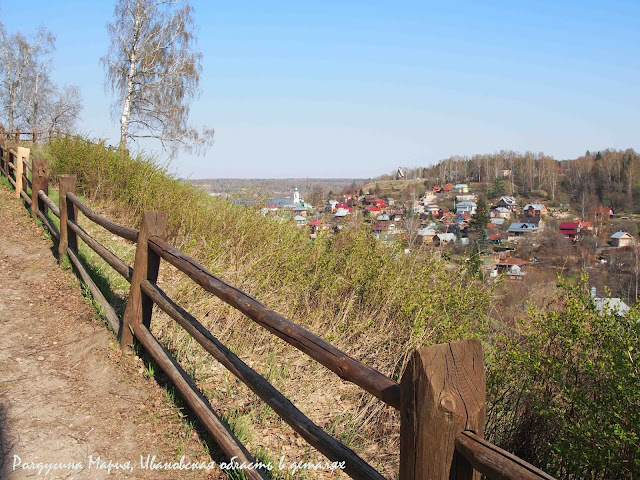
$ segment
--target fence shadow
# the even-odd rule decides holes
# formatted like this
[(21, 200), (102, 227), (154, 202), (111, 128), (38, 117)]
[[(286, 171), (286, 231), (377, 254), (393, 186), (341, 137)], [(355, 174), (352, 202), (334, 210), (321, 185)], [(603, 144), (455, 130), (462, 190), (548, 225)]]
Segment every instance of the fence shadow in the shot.
[(0, 404), (0, 478), (7, 479), (11, 468), (11, 457), (14, 445), (12, 437), (8, 429), (8, 408), (4, 405)]

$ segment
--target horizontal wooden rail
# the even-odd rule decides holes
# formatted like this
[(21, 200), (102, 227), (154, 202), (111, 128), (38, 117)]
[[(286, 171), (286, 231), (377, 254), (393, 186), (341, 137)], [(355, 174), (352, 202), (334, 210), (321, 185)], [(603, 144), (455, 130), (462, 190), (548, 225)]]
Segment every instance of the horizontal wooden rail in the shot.
[[(187, 403), (217, 442), (220, 447), (229, 458), (236, 457), (236, 461), (240, 464), (244, 462), (248, 464), (256, 464), (255, 460), (242, 444), (215, 413), (206, 398), (202, 395), (182, 368), (160, 344), (143, 324), (136, 324), (133, 330), (137, 339), (178, 389)], [(260, 470), (246, 469), (241, 471), (250, 479), (265, 480), (269, 478)]]
[(60, 233), (56, 227), (42, 211), (38, 210), (36, 214), (38, 217), (47, 228), (54, 238), (59, 241), (60, 237)]
[(68, 220), (67, 224), (85, 243), (111, 266), (115, 270), (129, 282), (131, 282), (131, 278), (133, 273), (133, 269), (123, 261), (91, 236), (73, 220)]
[(21, 197), (24, 199), (28, 206), (31, 206), (32, 202), (32, 200), (28, 194), (23, 190), (21, 190), (20, 193)]
[(149, 242), (150, 248), (164, 259), (186, 274), (202, 287), (246, 315), (260, 325), (317, 361), (342, 378), (359, 386), (392, 407), (400, 410), (400, 385), (378, 371), (364, 365), (314, 334), (285, 318), (242, 291), (210, 273), (202, 266), (158, 237), (150, 237)]
[(67, 253), (70, 259), (78, 271), (81, 277), (89, 289), (93, 297), (103, 310), (109, 324), (116, 335), (120, 332), (120, 321), (112, 306), (109, 303), (93, 280), (83, 264), (72, 249), (68, 248)]
[(23, 165), (24, 165), (31, 171), (32, 171), (32, 167), (30, 162), (28, 160), (24, 159), (23, 160)]
[(329, 435), (306, 416), (287, 398), (272, 385), (261, 375), (246, 364), (208, 331), (198, 320), (175, 303), (155, 284), (144, 279), (140, 285), (143, 292), (160, 308), (184, 328), (204, 349), (263, 400), (289, 425), (311, 445), (331, 460), (335, 462), (345, 461), (345, 473), (356, 479), (375, 479), (384, 480), (382, 476), (350, 449)]
[(58, 206), (47, 196), (43, 190), (39, 190), (38, 193), (39, 198), (49, 207), (56, 217), (60, 218), (60, 211)]
[(16, 183), (14, 179), (9, 175), (8, 177), (7, 175), (7, 178), (11, 184), (12, 184), (15, 189), (16, 187)]
[(481, 438), (472, 432), (464, 431), (457, 435), (455, 442), (456, 450), (467, 459), (474, 469), (486, 476), (491, 480), (555, 480), (554, 478), (514, 455)]
[(138, 234), (138, 230), (133, 229), (119, 224), (92, 210), (87, 206), (72, 192), (67, 193), (67, 197), (87, 218), (100, 225), (112, 233), (133, 242), (137, 241)]
[(17, 168), (12, 162), (8, 162), (8, 166), (11, 167), (12, 170), (16, 170)]

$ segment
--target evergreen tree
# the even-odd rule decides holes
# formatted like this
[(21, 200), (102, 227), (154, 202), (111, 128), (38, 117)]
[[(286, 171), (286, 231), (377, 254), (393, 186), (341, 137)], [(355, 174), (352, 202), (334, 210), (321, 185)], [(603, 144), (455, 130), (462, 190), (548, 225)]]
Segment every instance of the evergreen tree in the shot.
[(476, 213), (473, 215), (469, 225), (471, 229), (478, 231), (482, 229), (486, 229), (487, 224), (491, 221), (490, 220), (487, 202), (482, 198), (480, 198), (477, 204)]
[(506, 191), (503, 177), (499, 176), (497, 176), (494, 181), (494, 185), (492, 191), (492, 198), (495, 198), (500, 197), (506, 194)]

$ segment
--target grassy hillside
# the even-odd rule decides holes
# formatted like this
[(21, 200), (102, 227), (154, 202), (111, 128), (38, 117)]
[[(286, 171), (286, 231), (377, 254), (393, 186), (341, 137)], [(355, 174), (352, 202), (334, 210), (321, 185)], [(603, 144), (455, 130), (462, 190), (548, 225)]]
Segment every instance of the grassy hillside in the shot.
[[(408, 256), (396, 247), (375, 241), (367, 228), (344, 229), (340, 234), (311, 241), (293, 227), (182, 184), (147, 158), (130, 158), (81, 139), (57, 139), (49, 148), (53, 174), (77, 173), (81, 194), (108, 216), (135, 227), (144, 209), (162, 210), (169, 214), (168, 240), (218, 275), (362, 361), (397, 379), (403, 370), (409, 353), (418, 345), (478, 336), (483, 340), (488, 371), (488, 436), (508, 449), (561, 478), (636, 478), (640, 470), (640, 313), (635, 307), (628, 318), (598, 314), (588, 296), (588, 278), (575, 287), (564, 285), (519, 321), (489, 319), (493, 294), (462, 269), (446, 265), (425, 250)], [(280, 342), (164, 264), (159, 282), (218, 337), (277, 387), (317, 423), (352, 448), (391, 478), (398, 466), (398, 414)], [(318, 458), (263, 404), (207, 356), (166, 317), (154, 314), (152, 330), (169, 347), (252, 451), (299, 458)], [(131, 259), (132, 249), (122, 255)]]
[[(308, 236), (277, 220), (263, 217), (251, 209), (209, 196), (188, 185), (183, 184), (147, 159), (128, 157), (82, 140), (69, 138), (56, 140), (49, 149), (52, 160), (52, 174), (77, 173), (80, 193), (110, 216), (135, 227), (144, 209), (165, 211), (169, 215), (168, 240), (218, 275), (247, 292), (275, 310), (316, 333), (358, 359), (397, 379), (402, 372), (408, 355), (416, 345), (438, 343), (481, 335), (485, 328), (490, 293), (467, 279), (464, 270), (445, 269), (439, 260), (429, 255), (407, 256), (400, 249), (374, 241), (367, 228), (349, 229), (336, 236), (309, 240)], [(238, 354), (274, 380), (293, 401), (325, 428), (341, 431), (348, 425), (348, 433), (339, 433), (357, 450), (392, 436), (399, 424), (394, 412), (350, 386), (346, 386), (336, 377), (254, 325), (242, 316), (164, 265), (160, 275), (165, 288)], [(168, 321), (154, 322), (156, 331), (183, 361), (188, 361), (193, 366), (187, 369), (205, 386), (230, 381), (234, 391), (243, 391), (235, 382), (219, 376), (211, 361), (203, 359), (200, 349)], [(255, 400), (245, 392), (248, 403), (232, 406), (251, 417), (257, 431), (272, 420), (272, 414), (256, 419)], [(381, 466), (388, 457), (388, 451), (377, 451)]]

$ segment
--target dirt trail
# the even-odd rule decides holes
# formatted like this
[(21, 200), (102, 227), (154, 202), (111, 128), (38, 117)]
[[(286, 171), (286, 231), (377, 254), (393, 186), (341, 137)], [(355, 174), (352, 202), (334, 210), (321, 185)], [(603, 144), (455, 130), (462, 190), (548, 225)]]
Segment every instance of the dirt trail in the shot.
[[(71, 272), (58, 266), (51, 250), (51, 242), (28, 216), (21, 202), (11, 196), (6, 187), (0, 186), (0, 479), (49, 478), (97, 479), (142, 478), (225, 478), (217, 467), (207, 471), (152, 471), (141, 468), (140, 457), (155, 456), (157, 461), (178, 462), (184, 451), (188, 461), (198, 460), (209, 464), (211, 460), (195, 437), (179, 419), (176, 409), (164, 396), (161, 388), (143, 375), (142, 362), (134, 357), (121, 355), (112, 335), (96, 317), (93, 309), (82, 295), (79, 283)], [(48, 471), (28, 468), (32, 464), (66, 464)], [(109, 461), (119, 466), (108, 471)], [(130, 462), (131, 469), (126, 469), (125, 462)]]

